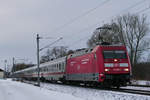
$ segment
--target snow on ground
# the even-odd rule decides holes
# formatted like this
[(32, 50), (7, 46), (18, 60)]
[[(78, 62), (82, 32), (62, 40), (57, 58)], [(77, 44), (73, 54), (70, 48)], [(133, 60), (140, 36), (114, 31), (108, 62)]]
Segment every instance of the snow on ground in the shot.
[(0, 100), (85, 100), (80, 98), (79, 98), (69, 94), (57, 92), (58, 91), (52, 91), (42, 88), (37, 87), (32, 85), (27, 84), (13, 81), (9, 80), (0, 80)]
[(74, 86), (62, 85), (46, 83), (41, 83), (41, 87), (37, 87), (30, 84), (23, 83), (9, 80), (0, 80), (0, 100), (150, 100), (150, 96), (146, 96), (133, 94), (116, 92), (95, 89), (78, 87)]
[(140, 87), (132, 86), (128, 86), (126, 87), (122, 87), (120, 88), (126, 89), (130, 89), (139, 90), (143, 90), (150, 91), (150, 87)]
[(100, 90), (88, 88), (77, 87), (73, 86), (75, 87), (64, 85), (60, 85), (47, 83), (43, 83), (42, 82), (41, 87), (46, 88), (52, 91), (56, 91), (62, 93), (70, 94), (77, 97), (81, 98), (85, 100), (150, 100), (150, 96), (146, 96), (133, 94), (125, 93), (116, 92), (103, 90)]
[(145, 85), (150, 86), (150, 81), (140, 80), (133, 80), (130, 82), (134, 85)]

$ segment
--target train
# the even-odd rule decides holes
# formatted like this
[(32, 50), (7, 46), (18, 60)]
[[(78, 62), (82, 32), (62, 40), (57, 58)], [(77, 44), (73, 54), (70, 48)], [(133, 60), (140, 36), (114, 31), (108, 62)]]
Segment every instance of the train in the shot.
[[(40, 70), (39, 76), (42, 81), (46, 80), (50, 82), (59, 82), (57, 81), (64, 83), (81, 83), (88, 84), (94, 86), (96, 86), (117, 87), (118, 88), (122, 86), (126, 86), (130, 82), (131, 74), (131, 66), (130, 61), (126, 47), (122, 45), (98, 45), (92, 48), (87, 48), (75, 51), (75, 52), (68, 55), (67, 56), (52, 60), (48, 62), (40, 64), (39, 70)], [(28, 68), (14, 72), (12, 76), (16, 78), (26, 79), (31, 80), (37, 80), (38, 76), (38, 70), (37, 66), (33, 66), (33, 67)]]

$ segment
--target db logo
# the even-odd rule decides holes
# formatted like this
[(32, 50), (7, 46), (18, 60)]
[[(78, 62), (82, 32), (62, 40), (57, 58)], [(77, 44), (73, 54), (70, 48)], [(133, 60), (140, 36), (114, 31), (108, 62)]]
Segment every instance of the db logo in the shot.
[(112, 69), (115, 71), (120, 71), (120, 69)]
[(116, 63), (115, 62), (114, 67), (119, 67), (119, 65), (120, 64)]

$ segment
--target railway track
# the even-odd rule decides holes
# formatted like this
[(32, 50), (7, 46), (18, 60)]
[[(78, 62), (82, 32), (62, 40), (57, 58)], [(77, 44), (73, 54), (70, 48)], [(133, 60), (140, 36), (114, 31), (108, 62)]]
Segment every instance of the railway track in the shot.
[[(90, 86), (78, 85), (67, 84), (57, 83), (50, 83), (53, 84), (61, 85), (70, 86), (77, 87), (88, 88), (92, 89), (103, 90), (117, 92), (127, 93), (136, 94), (150, 96), (150, 91), (146, 90), (140, 90), (134, 89), (130, 89), (118, 88), (120, 89), (114, 88), (106, 88), (94, 87)], [(26, 83), (35, 85), (35, 82), (31, 81), (33, 82), (25, 81), (24, 82)], [(43, 82), (41, 83), (46, 84), (47, 84), (49, 83)]]
[(131, 86), (140, 87), (150, 87), (150, 86), (146, 85), (139, 85), (138, 85), (131, 84), (127, 86)]
[(119, 88), (121, 89), (113, 89), (115, 88), (111, 89), (113, 91), (126, 93), (137, 94), (150, 96), (150, 91), (145, 90), (141, 90), (129, 89), (125, 89)]

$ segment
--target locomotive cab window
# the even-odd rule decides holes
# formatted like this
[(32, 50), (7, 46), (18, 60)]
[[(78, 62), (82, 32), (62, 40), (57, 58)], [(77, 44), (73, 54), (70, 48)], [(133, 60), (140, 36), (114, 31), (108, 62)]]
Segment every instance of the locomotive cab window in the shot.
[(122, 50), (116, 50), (112, 51), (103, 51), (103, 55), (105, 59), (110, 59), (108, 58), (112, 59), (115, 58), (126, 59), (127, 57), (126, 52)]

